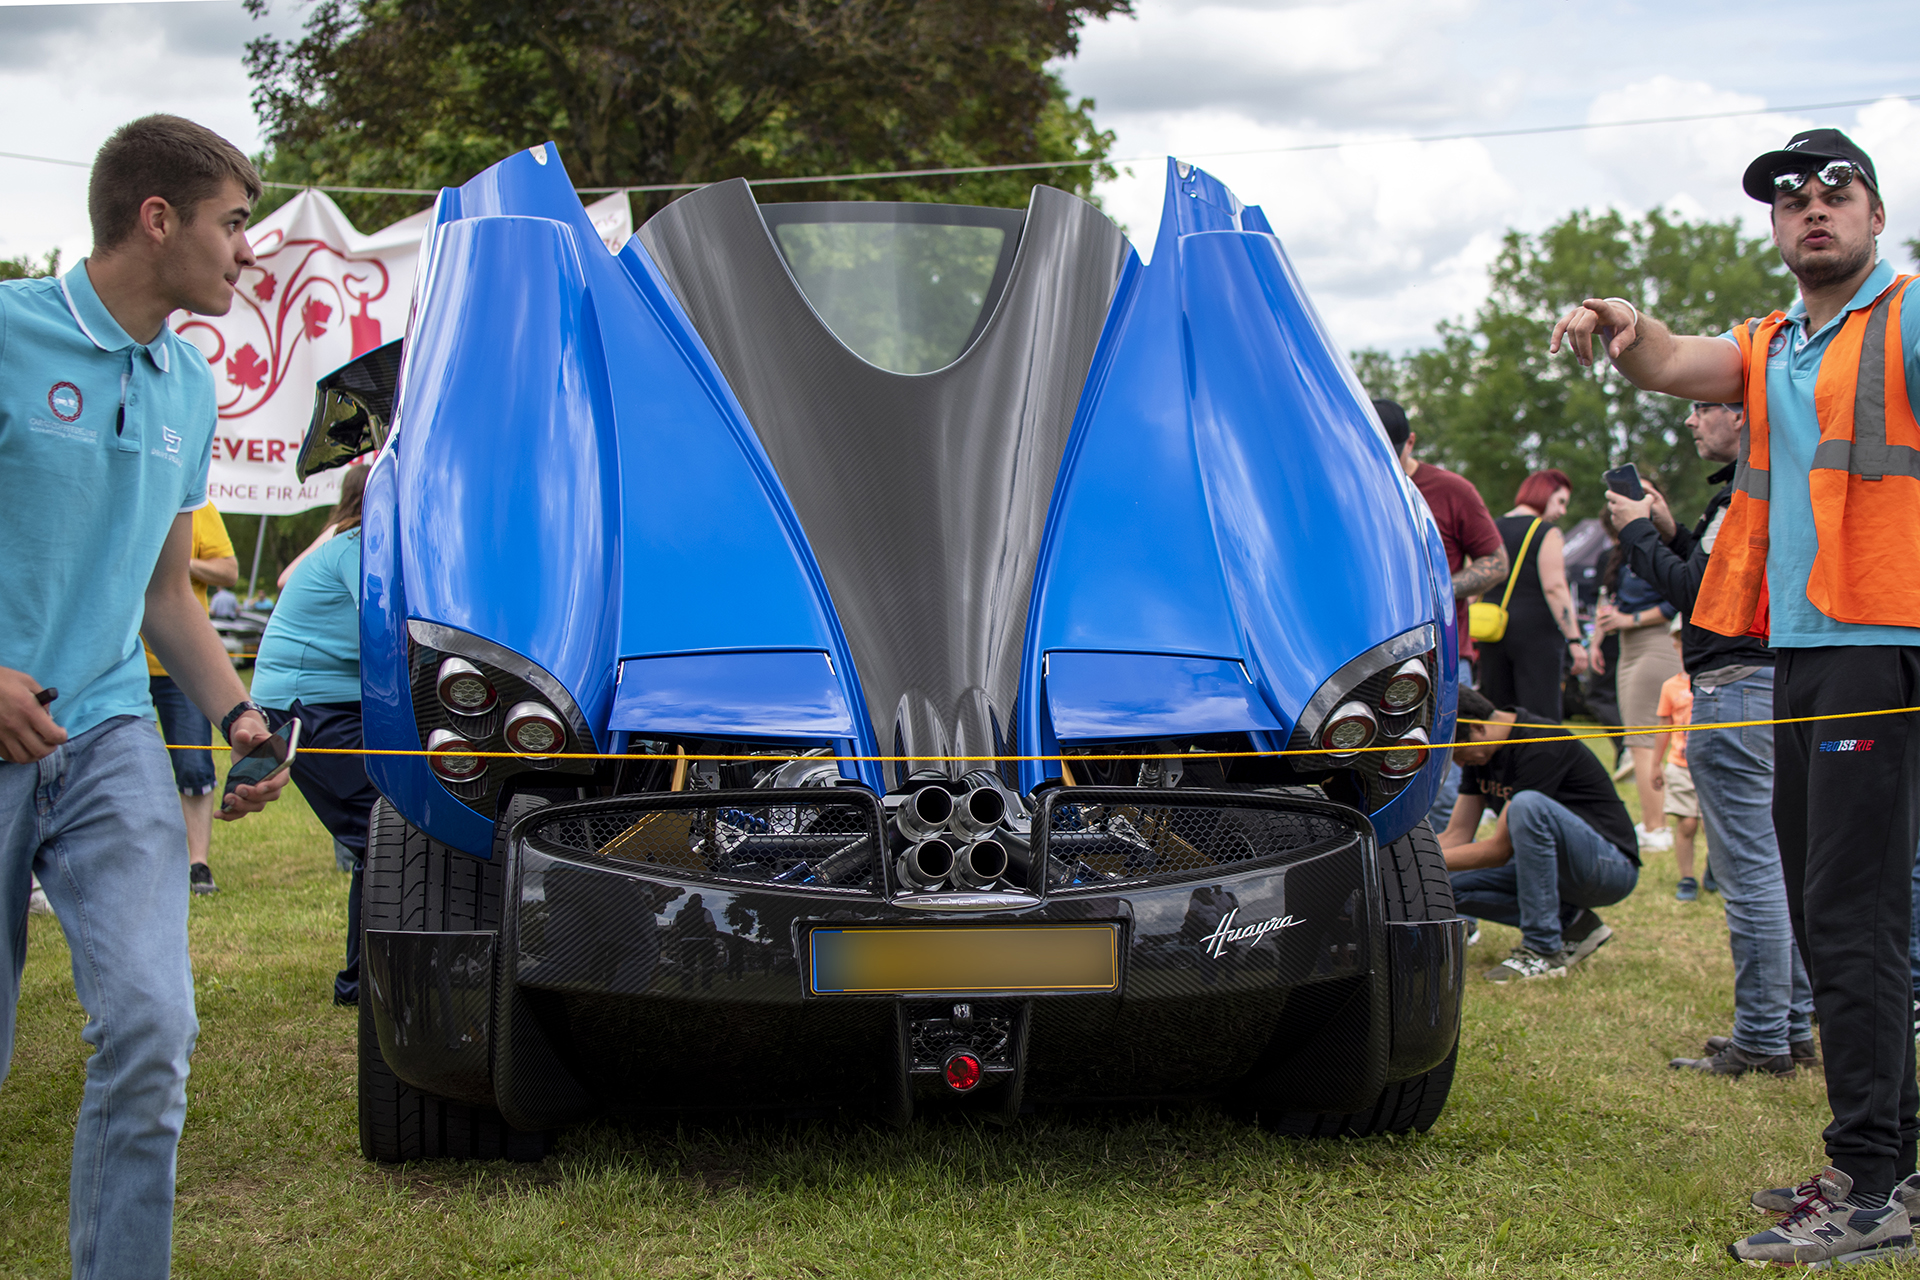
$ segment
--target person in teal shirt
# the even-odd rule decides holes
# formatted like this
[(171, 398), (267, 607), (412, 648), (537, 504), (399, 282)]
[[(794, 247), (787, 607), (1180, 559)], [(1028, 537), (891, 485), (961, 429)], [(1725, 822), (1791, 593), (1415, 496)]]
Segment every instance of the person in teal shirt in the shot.
[[(68, 1240), (74, 1277), (161, 1280), (169, 1274), (176, 1152), (186, 1112), (185, 1080), (197, 1032), (187, 938), (188, 844), (164, 744), (154, 723), (141, 632), (188, 697), (242, 754), (270, 735), (189, 584), (193, 510), (204, 504), (217, 398), (206, 359), (166, 327), (174, 310), (223, 315), (232, 305), (234, 284), (254, 260), (244, 230), (262, 185), (246, 157), (218, 135), (176, 116), (149, 116), (120, 128), (103, 146), (89, 176), (93, 253), (60, 278), (0, 282), (0, 548), (8, 578), (0, 600), (0, 959), (0, 1079), (10, 1059), (32, 878), (36, 874), (70, 944), (76, 990), (88, 1016), (81, 1036), (93, 1047), (74, 1138)], [(225, 817), (257, 811), (280, 791), (280, 782), (240, 788)]]
[(378, 796), (361, 755), (314, 755), (304, 747), (356, 749), (363, 747), (359, 653), (359, 605), (361, 585), (361, 502), (367, 467), (354, 465), (344, 475), (339, 501), (319, 539), (281, 576), (279, 600), (259, 645), (252, 690), (277, 731), (296, 718), (301, 722), (301, 748), (293, 768), (293, 777), (324, 827), (351, 856), (346, 963), (335, 979), (333, 995), (336, 1005), (357, 1005), (362, 875), (370, 815)]
[[(1691, 621), (1726, 636), (1748, 632), (1764, 588), (1776, 694), (1775, 727), (1774, 819), (1790, 916), (1813, 988), (1832, 1121), (1824, 1130), (1828, 1167), (1795, 1188), (1761, 1189), (1751, 1203), (1788, 1215), (1777, 1225), (1728, 1246), (1734, 1257), (1759, 1265), (1848, 1264), (1900, 1255), (1911, 1247), (1912, 1219), (1920, 1209), (1920, 1097), (1909, 999), (1914, 857), (1920, 829), (1920, 680), (1920, 599), (1913, 590), (1920, 494), (1920, 294), (1876, 256), (1887, 217), (1872, 159), (1839, 130), (1816, 128), (1753, 160), (1742, 180), (1747, 194), (1769, 205), (1774, 241), (1800, 289), (1782, 320), (1754, 321), (1724, 338), (1676, 335), (1623, 299), (1589, 299), (1556, 325), (1551, 347), (1567, 338), (1584, 364), (1598, 336), (1617, 369), (1638, 388), (1710, 404), (1748, 402), (1735, 487)], [(1616, 521), (1645, 518), (1651, 504), (1615, 500)], [(1817, 598), (1845, 618), (1826, 613), (1809, 590), (1816, 554), (1823, 569)], [(1749, 402), (1756, 375), (1764, 380), (1764, 403)]]

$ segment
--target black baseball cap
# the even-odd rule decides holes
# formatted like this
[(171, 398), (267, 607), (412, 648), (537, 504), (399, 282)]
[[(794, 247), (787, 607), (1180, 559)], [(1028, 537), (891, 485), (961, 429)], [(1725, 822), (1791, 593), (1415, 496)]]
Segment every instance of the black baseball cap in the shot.
[(1780, 173), (1811, 171), (1825, 161), (1846, 160), (1856, 165), (1869, 185), (1877, 193), (1878, 182), (1870, 157), (1840, 130), (1825, 128), (1803, 131), (1793, 136), (1783, 149), (1766, 153), (1755, 159), (1746, 169), (1742, 182), (1743, 190), (1753, 199), (1770, 205), (1774, 197), (1773, 178)]
[(1372, 404), (1397, 454), (1403, 449), (1410, 435), (1410, 425), (1405, 411), (1397, 402), (1387, 399), (1373, 399)]

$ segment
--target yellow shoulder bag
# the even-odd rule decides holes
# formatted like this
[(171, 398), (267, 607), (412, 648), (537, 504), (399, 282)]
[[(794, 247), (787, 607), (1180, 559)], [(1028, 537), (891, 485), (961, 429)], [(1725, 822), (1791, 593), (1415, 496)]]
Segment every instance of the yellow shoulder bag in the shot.
[(1498, 605), (1488, 602), (1475, 602), (1469, 606), (1469, 632), (1472, 639), (1478, 642), (1497, 642), (1503, 639), (1509, 620), (1508, 606), (1516, 584), (1518, 574), (1532, 540), (1543, 522), (1543, 518), (1536, 518), (1526, 534), (1519, 552), (1512, 565), (1502, 600)]

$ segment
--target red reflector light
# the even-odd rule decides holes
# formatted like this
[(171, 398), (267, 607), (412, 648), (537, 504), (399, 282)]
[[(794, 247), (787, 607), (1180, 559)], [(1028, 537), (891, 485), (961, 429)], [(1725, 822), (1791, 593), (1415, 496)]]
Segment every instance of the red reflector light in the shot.
[(943, 1074), (948, 1086), (957, 1092), (967, 1092), (977, 1086), (982, 1076), (981, 1061), (973, 1054), (966, 1051), (956, 1051), (946, 1059)]

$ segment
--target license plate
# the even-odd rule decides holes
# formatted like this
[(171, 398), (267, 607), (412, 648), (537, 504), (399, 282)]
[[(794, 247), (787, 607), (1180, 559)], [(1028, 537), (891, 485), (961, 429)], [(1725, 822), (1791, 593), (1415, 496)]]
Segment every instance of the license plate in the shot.
[(1118, 928), (1117, 924), (1063, 926), (893, 927), (817, 928), (810, 932), (809, 992), (816, 995), (965, 993), (1044, 993), (1112, 991), (1118, 988)]

